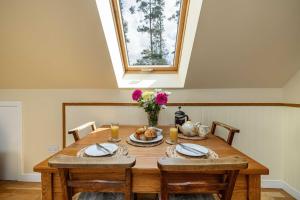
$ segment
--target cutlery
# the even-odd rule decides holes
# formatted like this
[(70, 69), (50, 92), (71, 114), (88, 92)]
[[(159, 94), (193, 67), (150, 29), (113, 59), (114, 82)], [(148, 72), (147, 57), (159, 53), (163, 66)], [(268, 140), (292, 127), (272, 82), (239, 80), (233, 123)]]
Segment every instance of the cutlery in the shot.
[(191, 147), (185, 145), (181, 143), (178, 144), (178, 145), (187, 150), (194, 153), (200, 153), (206, 155), (208, 154), (204, 152), (197, 149), (195, 149)]
[(113, 154), (111, 151), (102, 145), (98, 143), (96, 143), (97, 147), (101, 148), (102, 149), (111, 155)]

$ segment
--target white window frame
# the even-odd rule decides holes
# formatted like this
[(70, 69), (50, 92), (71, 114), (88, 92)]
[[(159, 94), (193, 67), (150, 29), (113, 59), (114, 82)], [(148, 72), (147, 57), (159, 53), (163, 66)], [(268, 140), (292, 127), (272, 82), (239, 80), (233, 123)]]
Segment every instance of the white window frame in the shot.
[(106, 39), (113, 67), (117, 82), (119, 88), (183, 88), (184, 86), (190, 59), (195, 36), (196, 34), (200, 13), (202, 5), (202, 0), (190, 0), (187, 8), (188, 12), (186, 18), (185, 31), (183, 35), (183, 40), (180, 58), (180, 63), (178, 63), (178, 69), (177, 73), (161, 73), (147, 72), (125, 73), (124, 66), (122, 60), (122, 51), (119, 46), (118, 36), (114, 21), (114, 15), (111, 2), (116, 0), (96, 0), (97, 5), (99, 14)]

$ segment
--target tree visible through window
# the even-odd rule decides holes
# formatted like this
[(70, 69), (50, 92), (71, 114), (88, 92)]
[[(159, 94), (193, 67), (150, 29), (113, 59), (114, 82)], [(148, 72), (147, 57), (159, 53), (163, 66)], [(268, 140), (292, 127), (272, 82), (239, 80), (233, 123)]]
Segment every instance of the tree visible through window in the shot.
[(149, 67), (152, 68), (159, 67), (161, 68), (176, 67), (176, 57), (178, 57), (180, 47), (178, 41), (182, 39), (177, 36), (182, 28), (180, 25), (180, 20), (184, 20), (181, 16), (182, 4), (186, 0), (117, 0), (118, 2), (114, 5), (118, 7), (117, 17), (119, 21), (120, 36), (123, 38), (119, 41), (123, 42), (123, 57), (127, 65), (127, 69), (140, 67), (145, 68)]

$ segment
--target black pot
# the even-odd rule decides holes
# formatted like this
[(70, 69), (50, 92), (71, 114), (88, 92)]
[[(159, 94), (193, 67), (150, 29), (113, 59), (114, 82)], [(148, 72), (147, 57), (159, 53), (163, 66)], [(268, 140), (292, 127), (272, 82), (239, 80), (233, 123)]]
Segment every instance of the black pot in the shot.
[(183, 111), (180, 110), (181, 108), (181, 106), (177, 107), (180, 109), (177, 111), (175, 113), (175, 125), (180, 125), (180, 126), (184, 124), (185, 122), (189, 120), (188, 114), (187, 116)]

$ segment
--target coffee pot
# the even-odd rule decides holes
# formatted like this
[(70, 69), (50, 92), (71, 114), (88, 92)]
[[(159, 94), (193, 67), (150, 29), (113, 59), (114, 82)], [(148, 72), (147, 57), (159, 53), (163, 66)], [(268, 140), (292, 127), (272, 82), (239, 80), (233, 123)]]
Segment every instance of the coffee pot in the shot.
[(181, 125), (179, 126), (183, 125), (186, 121), (190, 121), (189, 120), (188, 114), (187, 116), (182, 110), (181, 112), (181, 106), (178, 107), (179, 110), (175, 112), (175, 125)]

